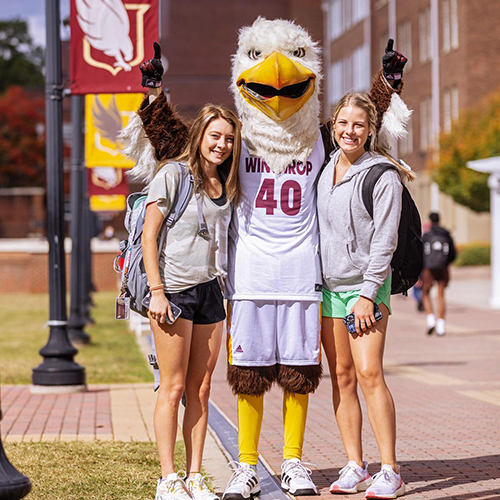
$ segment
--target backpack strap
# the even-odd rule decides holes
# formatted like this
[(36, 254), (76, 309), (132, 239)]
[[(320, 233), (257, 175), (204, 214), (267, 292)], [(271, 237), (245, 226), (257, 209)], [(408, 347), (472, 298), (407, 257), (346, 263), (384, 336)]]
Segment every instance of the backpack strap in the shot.
[(374, 188), (376, 184), (384, 172), (388, 170), (397, 170), (396, 166), (392, 164), (388, 163), (382, 163), (373, 166), (370, 168), (364, 179), (362, 189), (362, 197), (363, 203), (369, 215), (373, 220), (373, 196)]
[[(179, 181), (171, 208), (169, 213), (165, 220), (165, 226), (169, 228), (173, 226), (180, 218), (188, 205), (194, 186), (194, 179), (192, 175), (184, 165), (177, 162), (173, 162), (177, 169), (179, 174)], [(185, 183), (189, 183), (188, 187)]]

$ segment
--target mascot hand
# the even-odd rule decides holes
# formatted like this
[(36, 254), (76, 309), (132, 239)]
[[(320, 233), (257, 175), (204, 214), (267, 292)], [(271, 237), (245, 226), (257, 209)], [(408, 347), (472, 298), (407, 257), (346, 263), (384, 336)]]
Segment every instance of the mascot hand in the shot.
[(161, 87), (162, 83), (162, 77), (164, 70), (161, 60), (161, 49), (160, 45), (156, 42), (153, 43), (154, 49), (154, 58), (149, 60), (144, 61), (139, 67), (141, 71), (142, 75), (142, 81), (141, 83), (142, 87), (152, 88), (156, 88)]
[(385, 50), (385, 54), (382, 58), (383, 74), (387, 80), (394, 89), (399, 89), (403, 75), (403, 70), (406, 63), (407, 59), (404, 55), (394, 50), (393, 51), (394, 39), (389, 39)]

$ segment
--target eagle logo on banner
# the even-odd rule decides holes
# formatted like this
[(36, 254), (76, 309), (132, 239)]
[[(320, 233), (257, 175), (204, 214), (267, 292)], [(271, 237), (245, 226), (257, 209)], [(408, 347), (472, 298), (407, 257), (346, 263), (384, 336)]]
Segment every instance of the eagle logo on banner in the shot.
[[(144, 15), (152, 6), (145, 4), (125, 4), (120, 0), (76, 0), (76, 17), (79, 25), (84, 34), (83, 48), (84, 54), (84, 59), (89, 65), (108, 70), (114, 77), (120, 70), (129, 71), (144, 60)], [(128, 12), (135, 13), (136, 37), (137, 45), (134, 58), (134, 47), (130, 32), (131, 26)], [(91, 48), (101, 52), (115, 60), (112, 66), (93, 57)]]

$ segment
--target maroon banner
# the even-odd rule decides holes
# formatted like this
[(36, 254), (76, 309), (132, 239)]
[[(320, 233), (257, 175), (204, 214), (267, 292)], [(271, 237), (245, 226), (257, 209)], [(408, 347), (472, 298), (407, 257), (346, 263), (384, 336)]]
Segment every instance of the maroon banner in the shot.
[(128, 3), (124, 0), (71, 0), (70, 22), (71, 30), (70, 68), (71, 90), (72, 94), (118, 93), (143, 92), (140, 73), (138, 66), (144, 59), (153, 57), (153, 41), (158, 39), (158, 0), (133, 0)]

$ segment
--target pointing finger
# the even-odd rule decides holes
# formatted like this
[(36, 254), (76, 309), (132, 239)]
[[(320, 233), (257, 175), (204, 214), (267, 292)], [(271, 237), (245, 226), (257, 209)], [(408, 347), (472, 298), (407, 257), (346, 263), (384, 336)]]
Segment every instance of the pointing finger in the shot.
[(387, 46), (385, 50), (386, 53), (394, 51), (393, 50), (394, 40), (390, 38), (388, 41)]
[(154, 43), (153, 41), (154, 51), (154, 59), (161, 59), (161, 48), (159, 44), (155, 41)]

